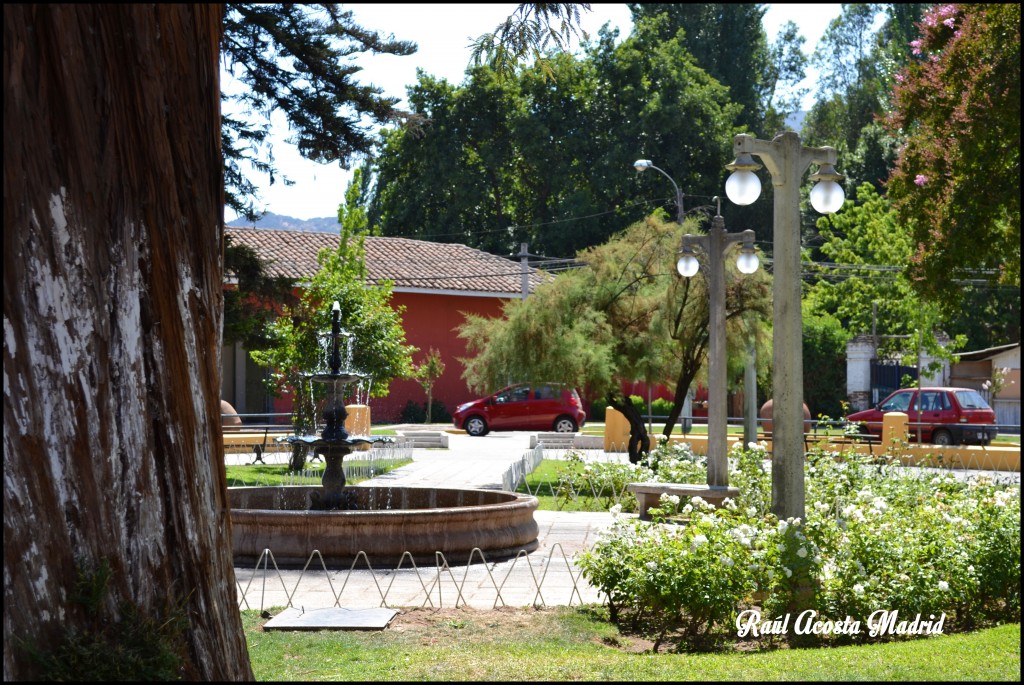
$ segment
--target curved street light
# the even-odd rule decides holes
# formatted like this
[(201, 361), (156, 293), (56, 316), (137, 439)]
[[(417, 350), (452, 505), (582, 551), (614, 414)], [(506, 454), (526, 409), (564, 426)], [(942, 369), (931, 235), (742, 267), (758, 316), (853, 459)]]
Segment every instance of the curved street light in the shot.
[(669, 179), (675, 190), (676, 195), (677, 217), (677, 223), (681, 225), (683, 221), (684, 210), (683, 209), (683, 194), (674, 180), (668, 173), (654, 165), (650, 160), (640, 159), (633, 163), (638, 173), (642, 172), (649, 168), (656, 170)]

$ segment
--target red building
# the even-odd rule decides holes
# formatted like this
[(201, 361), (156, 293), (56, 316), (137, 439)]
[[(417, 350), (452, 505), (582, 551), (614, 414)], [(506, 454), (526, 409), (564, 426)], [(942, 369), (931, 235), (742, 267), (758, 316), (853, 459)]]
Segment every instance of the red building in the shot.
[[(446, 370), (433, 387), (433, 397), (451, 412), (456, 405), (478, 396), (469, 390), (462, 377), (464, 368), (458, 358), (468, 356), (464, 342), (456, 333), (468, 313), (491, 317), (501, 316), (502, 306), (506, 300), (523, 297), (524, 267), (528, 291), (540, 284), (546, 275), (520, 263), (458, 244), (436, 243), (410, 239), (369, 236), (365, 241), (367, 279), (370, 284), (385, 280), (393, 281), (392, 305), (406, 307), (402, 316), (407, 342), (420, 350), (412, 356), (415, 364), (422, 363), (431, 347), (439, 351)], [(224, 230), (233, 243), (250, 246), (269, 266), (269, 273), (294, 279), (297, 289), (318, 271), (317, 254), (324, 248), (337, 249), (339, 234), (333, 233), (228, 227)], [(247, 352), (238, 346), (223, 351), (222, 398), (232, 404), (240, 414), (290, 412), (291, 400), (269, 398), (262, 381), (268, 371), (252, 362)], [(389, 396), (369, 400), (373, 422), (393, 422), (399, 420), (408, 400), (423, 406), (427, 395), (417, 381), (391, 381)]]

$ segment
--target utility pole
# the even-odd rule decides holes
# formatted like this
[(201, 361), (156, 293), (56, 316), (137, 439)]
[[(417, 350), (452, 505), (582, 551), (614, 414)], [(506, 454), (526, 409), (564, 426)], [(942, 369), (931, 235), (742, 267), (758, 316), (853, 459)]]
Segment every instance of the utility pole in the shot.
[(529, 275), (528, 258), (531, 256), (528, 251), (528, 243), (521, 243), (520, 253), (516, 256), (520, 257), (521, 263), (521, 297), (524, 301), (529, 293)]

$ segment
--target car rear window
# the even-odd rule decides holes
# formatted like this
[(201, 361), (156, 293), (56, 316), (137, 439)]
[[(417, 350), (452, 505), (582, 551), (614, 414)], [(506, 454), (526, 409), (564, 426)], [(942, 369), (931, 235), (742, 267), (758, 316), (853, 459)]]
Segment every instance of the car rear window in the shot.
[(557, 391), (555, 387), (548, 385), (543, 385), (535, 387), (535, 398), (539, 400), (553, 400), (557, 398)]
[(990, 409), (990, 406), (978, 392), (974, 390), (961, 390), (955, 392), (958, 401), (963, 409)]

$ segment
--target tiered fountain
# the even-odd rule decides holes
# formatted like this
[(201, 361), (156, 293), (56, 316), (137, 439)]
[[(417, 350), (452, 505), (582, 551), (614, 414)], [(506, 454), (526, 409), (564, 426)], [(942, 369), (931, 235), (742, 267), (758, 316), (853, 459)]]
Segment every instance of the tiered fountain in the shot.
[(340, 324), (340, 304), (335, 300), (332, 311), (332, 328), (330, 340), (329, 372), (312, 374), (308, 378), (311, 383), (324, 384), (329, 386), (323, 412), (324, 427), (321, 435), (297, 435), (286, 438), (287, 442), (304, 444), (323, 457), (325, 462), (321, 491), (311, 493), (310, 510), (333, 510), (357, 508), (350, 493), (345, 492), (346, 479), (343, 466), (343, 458), (351, 453), (353, 446), (378, 442), (394, 442), (392, 437), (350, 437), (346, 429), (347, 409), (344, 402), (344, 388), (351, 383), (366, 380), (366, 375), (341, 370), (340, 339), (343, 333)]
[(333, 312), (328, 372), (310, 374), (310, 381), (329, 386), (323, 409), (324, 428), (321, 434), (288, 436), (288, 443), (303, 443), (325, 458), (325, 468), (321, 486), (286, 486), (229, 488), (234, 559), (236, 564), (255, 563), (268, 548), (279, 566), (302, 566), (317, 549), (327, 564), (352, 563), (363, 551), (374, 566), (398, 566), (408, 552), (417, 563), (435, 563), (439, 551), (450, 564), (481, 560), (472, 550), (480, 549), (488, 561), (517, 554), (520, 550), (531, 551), (537, 548), (538, 527), (532, 516), (538, 505), (537, 498), (498, 490), (347, 486), (342, 461), (358, 445), (394, 441), (390, 437), (350, 436), (345, 427), (347, 411), (343, 401), (344, 387), (367, 377), (341, 368), (340, 339), (340, 305), (335, 301)]

